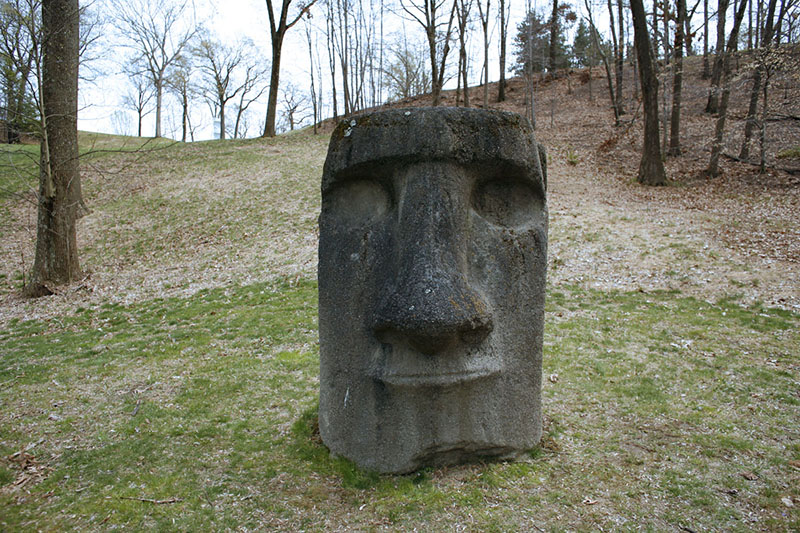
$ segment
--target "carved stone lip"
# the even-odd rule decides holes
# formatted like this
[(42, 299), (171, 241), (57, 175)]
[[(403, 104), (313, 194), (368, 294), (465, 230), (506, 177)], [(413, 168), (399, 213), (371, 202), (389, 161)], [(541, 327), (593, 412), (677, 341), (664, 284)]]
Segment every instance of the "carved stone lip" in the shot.
[(426, 355), (408, 347), (384, 343), (377, 347), (368, 372), (372, 378), (388, 385), (407, 388), (426, 387), (446, 387), (460, 385), (494, 376), (500, 373), (502, 369), (499, 358), (495, 357), (493, 350), (477, 352), (455, 353), (444, 353), (433, 355)]

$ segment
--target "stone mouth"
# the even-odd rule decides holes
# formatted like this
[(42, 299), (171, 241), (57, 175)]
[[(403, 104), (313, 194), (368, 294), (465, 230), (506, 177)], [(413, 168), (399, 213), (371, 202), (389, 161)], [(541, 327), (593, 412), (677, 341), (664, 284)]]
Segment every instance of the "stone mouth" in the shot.
[(502, 369), (501, 362), (492, 349), (485, 346), (480, 350), (460, 350), (453, 349), (434, 355), (427, 355), (406, 346), (383, 343), (376, 349), (368, 372), (373, 379), (392, 386), (412, 388), (417, 387), (446, 387), (460, 385), (479, 380), (488, 378), (500, 373)]

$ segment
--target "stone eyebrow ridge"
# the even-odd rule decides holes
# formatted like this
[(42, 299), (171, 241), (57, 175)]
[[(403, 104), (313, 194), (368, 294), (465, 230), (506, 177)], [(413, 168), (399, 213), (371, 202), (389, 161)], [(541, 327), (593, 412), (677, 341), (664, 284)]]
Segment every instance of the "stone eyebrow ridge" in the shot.
[(356, 116), (341, 122), (332, 135), (322, 177), (322, 190), (326, 190), (343, 177), (344, 173), (377, 166), (396, 164), (406, 165), (424, 161), (451, 161), (463, 165), (498, 164), (525, 170), (536, 175), (539, 167), (538, 152), (531, 125), (523, 116), (508, 112), (458, 108), (415, 108), (387, 110)]

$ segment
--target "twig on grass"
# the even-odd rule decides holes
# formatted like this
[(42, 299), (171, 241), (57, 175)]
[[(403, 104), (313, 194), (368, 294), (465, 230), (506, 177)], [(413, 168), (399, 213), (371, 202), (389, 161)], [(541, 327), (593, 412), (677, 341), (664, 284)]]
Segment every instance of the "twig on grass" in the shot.
[(130, 497), (120, 496), (119, 499), (138, 501), (146, 503), (150, 503), (158, 505), (165, 504), (169, 504), (182, 502), (184, 500), (180, 498), (172, 498), (161, 500), (146, 498)]
[(0, 389), (4, 388), (7, 385), (13, 384), (15, 382), (19, 379), (25, 376), (24, 375), (24, 374), (16, 376), (13, 378), (5, 381), (1, 383), (0, 384)]

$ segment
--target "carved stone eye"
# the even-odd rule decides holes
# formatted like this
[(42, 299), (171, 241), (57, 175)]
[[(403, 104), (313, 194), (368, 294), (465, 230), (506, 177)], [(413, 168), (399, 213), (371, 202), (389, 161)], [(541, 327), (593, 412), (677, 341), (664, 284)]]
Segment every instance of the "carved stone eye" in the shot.
[(339, 223), (347, 227), (353, 228), (366, 226), (382, 217), (389, 209), (391, 205), (391, 199), (387, 190), (382, 184), (368, 179), (356, 179), (358, 180), (347, 181), (340, 184), (327, 194), (327, 198), (329, 213), (338, 219)]
[(473, 193), (472, 200), (472, 208), (483, 218), (496, 225), (506, 227), (516, 227), (524, 225), (533, 220), (540, 206), (540, 201), (534, 188), (529, 184), (520, 180), (512, 180), (495, 179), (479, 183)]

